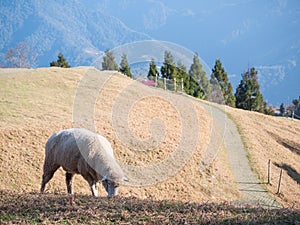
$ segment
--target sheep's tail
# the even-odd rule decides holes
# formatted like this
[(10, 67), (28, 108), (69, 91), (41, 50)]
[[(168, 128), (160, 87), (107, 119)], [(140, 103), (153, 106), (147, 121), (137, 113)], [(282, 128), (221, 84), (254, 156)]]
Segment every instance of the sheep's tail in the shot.
[(55, 147), (60, 141), (60, 132), (56, 132), (58, 133), (53, 134), (48, 140), (45, 145), (45, 150), (47, 155), (47, 152), (51, 152), (51, 150), (55, 148)]

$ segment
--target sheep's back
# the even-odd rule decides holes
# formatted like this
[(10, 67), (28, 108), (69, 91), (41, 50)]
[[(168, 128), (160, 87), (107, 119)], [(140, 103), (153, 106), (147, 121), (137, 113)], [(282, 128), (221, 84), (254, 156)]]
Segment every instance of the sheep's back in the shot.
[[(102, 176), (107, 176), (107, 178), (111, 178), (113, 180), (117, 180), (121, 179), (124, 175), (122, 170), (119, 165), (116, 161), (114, 157), (113, 150), (108, 140), (102, 136), (94, 133), (90, 131), (83, 128), (70, 128), (72, 129), (63, 130), (56, 133), (52, 135), (49, 139), (46, 144), (46, 156), (53, 161), (57, 164), (61, 166), (67, 171), (78, 173), (78, 171), (89, 170), (93, 170)], [(78, 164), (81, 168), (78, 168)]]
[(77, 143), (82, 154), (84, 159), (87, 161), (88, 165), (92, 168), (99, 174), (106, 177), (111, 180), (122, 180), (124, 176), (123, 171), (115, 159), (114, 156), (113, 150), (109, 141), (104, 137), (87, 130), (80, 128), (75, 130)]
[(76, 140), (71, 130), (64, 130), (56, 133), (52, 135), (49, 139), (46, 144), (46, 160), (50, 161), (53, 163), (51, 164), (56, 164), (61, 166), (67, 171), (71, 172), (78, 173), (78, 163), (81, 157), (81, 155), (77, 145)]

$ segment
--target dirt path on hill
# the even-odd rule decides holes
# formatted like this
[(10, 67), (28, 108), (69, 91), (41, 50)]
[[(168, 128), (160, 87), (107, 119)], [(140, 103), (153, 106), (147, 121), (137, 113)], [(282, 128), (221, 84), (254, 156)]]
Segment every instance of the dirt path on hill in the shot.
[[(204, 103), (200, 102), (201, 106), (205, 108), (209, 112), (210, 112), (214, 120), (214, 122), (211, 137), (215, 137), (214, 139), (222, 138), (224, 143), (225, 148), (227, 152), (230, 164), (231, 169), (238, 185), (239, 189), (241, 193), (241, 203), (247, 202), (245, 203), (257, 204), (266, 207), (280, 207), (280, 204), (275, 201), (275, 199), (270, 196), (268, 192), (263, 186), (264, 184), (258, 179), (256, 174), (252, 171), (250, 163), (247, 156), (247, 153), (236, 125), (224, 112), (216, 107), (208, 105)], [(218, 150), (215, 144), (219, 142), (215, 140), (211, 140), (210, 146), (204, 159), (204, 165), (207, 164), (216, 157)]]

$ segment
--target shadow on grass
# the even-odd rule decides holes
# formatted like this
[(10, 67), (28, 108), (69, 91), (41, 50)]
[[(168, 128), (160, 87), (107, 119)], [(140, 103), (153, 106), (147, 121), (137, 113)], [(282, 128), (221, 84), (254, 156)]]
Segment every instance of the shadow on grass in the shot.
[(300, 155), (300, 149), (295, 147), (288, 143), (283, 141), (282, 144), (283, 146), (289, 149), (293, 152), (294, 152), (299, 155)]
[(168, 200), (161, 201), (148, 199), (143, 200), (133, 197), (97, 198), (91, 196), (75, 195), (72, 202), (70, 195), (62, 194), (47, 194), (43, 195), (35, 193), (24, 193), (20, 194), (12, 192), (0, 191), (0, 224), (11, 223), (26, 223), (33, 224), (37, 223), (56, 224), (64, 223), (69, 224), (118, 224), (122, 223), (135, 224), (233, 224), (260, 224), (264, 223), (273, 224), (279, 224), (283, 223), (294, 224), (300, 222), (300, 211), (289, 209), (267, 209), (244, 205), (236, 206), (227, 202), (219, 203), (196, 203), (172, 201)]
[(296, 184), (300, 184), (300, 174), (291, 166), (285, 163), (280, 164), (276, 163), (274, 163), (274, 165), (286, 171), (289, 176), (294, 180), (298, 183)]
[(268, 132), (276, 141), (276, 142), (280, 144), (291, 151), (299, 155), (300, 155), (300, 146), (299, 144), (289, 140), (284, 139), (276, 134), (272, 133), (273, 132)]

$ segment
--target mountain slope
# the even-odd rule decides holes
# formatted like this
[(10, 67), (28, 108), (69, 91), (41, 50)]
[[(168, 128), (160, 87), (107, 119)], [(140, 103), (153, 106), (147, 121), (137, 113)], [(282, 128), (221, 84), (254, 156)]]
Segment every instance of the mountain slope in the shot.
[(75, 0), (69, 1), (53, 1), (49, 2), (32, 0), (30, 1), (15, 1), (0, 1), (0, 10), (1, 18), (0, 49), (2, 60), (8, 48), (16, 46), (19, 42), (24, 41), (28, 42), (33, 53), (37, 54), (38, 58), (37, 66), (48, 66), (49, 62), (55, 60), (59, 51), (62, 51), (72, 66), (81, 65), (91, 65), (94, 60), (106, 49), (115, 47), (122, 44), (139, 40), (150, 39), (150, 37), (145, 34), (137, 32), (129, 28), (118, 19), (103, 12), (102, 6), (92, 2), (88, 2), (96, 7), (86, 6), (84, 2)]

